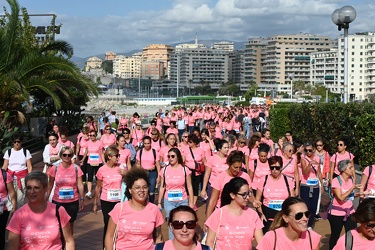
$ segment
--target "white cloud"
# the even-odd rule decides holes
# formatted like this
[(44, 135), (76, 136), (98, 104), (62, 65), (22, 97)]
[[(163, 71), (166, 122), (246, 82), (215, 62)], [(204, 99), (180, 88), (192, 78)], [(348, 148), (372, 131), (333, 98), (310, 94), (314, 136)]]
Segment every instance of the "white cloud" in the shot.
[(250, 37), (260, 36), (265, 37), (277, 34), (293, 34), (305, 32), (334, 37), (340, 35), (331, 20), (331, 13), (336, 9), (344, 5), (351, 4), (357, 9), (357, 18), (350, 28), (350, 33), (362, 31), (370, 31), (375, 29), (371, 21), (375, 18), (375, 5), (369, 0), (358, 1), (340, 0), (246, 0), (188, 0), (175, 0), (169, 9), (161, 11), (139, 11), (123, 16), (110, 16), (94, 18), (65, 16), (58, 15), (58, 21), (63, 24), (60, 37), (72, 43), (77, 56), (88, 56), (105, 52), (110, 50), (118, 52), (123, 52), (135, 49), (141, 49), (145, 46), (152, 43), (172, 43), (193, 40), (196, 31), (201, 39), (217, 39), (241, 41), (245, 41)]

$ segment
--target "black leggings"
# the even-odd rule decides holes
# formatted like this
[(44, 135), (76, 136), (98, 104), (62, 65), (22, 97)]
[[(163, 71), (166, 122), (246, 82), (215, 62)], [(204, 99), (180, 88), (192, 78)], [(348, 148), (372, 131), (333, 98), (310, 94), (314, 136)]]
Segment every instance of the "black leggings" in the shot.
[(195, 175), (195, 171), (192, 171), (192, 175), (191, 176), (192, 182), (193, 194), (194, 196), (198, 196), (199, 191), (199, 187), (202, 177), (202, 175), (198, 175), (198, 176)]
[(345, 232), (347, 232), (357, 227), (357, 225), (351, 218), (351, 216), (348, 217), (346, 221), (344, 221), (344, 216), (337, 216), (329, 214), (328, 215), (328, 219), (330, 224), (331, 230), (331, 235), (329, 241), (329, 249), (332, 250), (340, 236), (341, 231), (343, 226), (345, 227)]
[[(118, 202), (110, 202), (102, 200), (100, 200), (103, 217), (104, 224), (103, 241), (103, 249), (104, 247), (104, 242), (107, 229), (108, 223), (110, 216), (109, 217), (109, 212), (111, 212), (114, 207)], [(115, 223), (117, 223), (116, 221)]]
[(92, 166), (89, 164), (87, 164), (87, 170), (88, 176), (87, 181), (89, 182), (93, 182), (93, 178), (97, 173), (99, 169), (103, 164), (99, 164), (99, 166)]
[(266, 222), (263, 222), (264, 226), (262, 230), (264, 235), (269, 229), (271, 224), (272, 224), (273, 220), (274, 219), (276, 215), (279, 211), (275, 210), (265, 206), (262, 203), (262, 211), (264, 215), (267, 220)]
[(10, 212), (6, 210), (1, 214), (0, 215), (0, 250), (5, 249), (5, 240), (6, 226), (9, 216)]
[[(87, 158), (86, 158), (80, 167), (81, 167), (82, 173), (83, 171), (82, 180), (84, 182), (86, 182), (87, 166)], [(78, 158), (79, 161), (83, 159), (83, 155), (79, 155)]]

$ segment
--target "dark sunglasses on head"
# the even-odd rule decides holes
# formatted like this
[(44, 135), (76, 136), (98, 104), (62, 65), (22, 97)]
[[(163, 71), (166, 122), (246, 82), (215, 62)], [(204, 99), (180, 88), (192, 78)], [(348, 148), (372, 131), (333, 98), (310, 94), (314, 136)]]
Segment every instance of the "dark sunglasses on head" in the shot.
[(167, 155), (168, 158), (172, 158), (172, 159), (176, 157), (176, 155)]
[(270, 170), (272, 171), (273, 170), (278, 170), (278, 172), (281, 168), (281, 166), (270, 166)]
[(182, 221), (174, 221), (171, 223), (173, 228), (176, 229), (182, 229), (185, 224), (188, 230), (189, 229), (195, 229), (196, 227), (196, 222), (195, 220), (191, 220), (189, 221), (184, 222)]
[(62, 154), (63, 157), (72, 157), (74, 155), (72, 154)]
[(12, 142), (15, 143), (13, 144), (20, 143), (22, 142), (20, 140), (16, 140)]
[(297, 220), (301, 220), (303, 217), (304, 214), (306, 218), (309, 218), (311, 214), (311, 212), (309, 211), (305, 211), (307, 212), (300, 212), (295, 214), (294, 218)]

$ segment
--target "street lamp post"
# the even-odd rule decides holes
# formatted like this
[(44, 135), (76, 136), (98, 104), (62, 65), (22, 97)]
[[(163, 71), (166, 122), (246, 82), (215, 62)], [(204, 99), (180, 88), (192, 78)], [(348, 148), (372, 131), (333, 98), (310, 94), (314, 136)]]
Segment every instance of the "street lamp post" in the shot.
[(345, 6), (340, 9), (336, 9), (332, 14), (332, 21), (338, 26), (338, 30), (344, 29), (344, 103), (346, 104), (348, 101), (348, 90), (349, 86), (348, 79), (348, 34), (349, 24), (355, 20), (356, 16), (356, 10), (351, 6)]
[(291, 81), (291, 89), (290, 98), (293, 99), (293, 74), (288, 74), (288, 77)]

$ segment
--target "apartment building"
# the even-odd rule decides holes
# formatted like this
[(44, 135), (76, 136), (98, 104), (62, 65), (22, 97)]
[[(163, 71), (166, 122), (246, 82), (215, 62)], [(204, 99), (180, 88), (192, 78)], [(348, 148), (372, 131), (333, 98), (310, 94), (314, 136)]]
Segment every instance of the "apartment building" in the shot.
[(106, 52), (105, 55), (105, 60), (107, 61), (111, 61), (115, 59), (116, 55), (117, 54), (111, 51), (110, 52)]
[(101, 68), (102, 63), (102, 59), (101, 59), (97, 57), (91, 57), (86, 61), (85, 66), (85, 71), (90, 71), (90, 69), (96, 69)]
[[(364, 32), (362, 33), (358, 33), (348, 36), (348, 91), (349, 101), (359, 101), (368, 98), (368, 95), (375, 94), (375, 32)], [(342, 94), (345, 92), (344, 77), (344, 38), (340, 37), (338, 40), (337, 49), (324, 52), (316, 52), (311, 54), (311, 69), (310, 82), (314, 85), (323, 85), (335, 93)]]
[(243, 64), (244, 65), (243, 80), (245, 83), (249, 83), (254, 82), (258, 84), (264, 82), (265, 82), (266, 64), (266, 58), (267, 38), (250, 38), (246, 44), (244, 45)]
[(142, 76), (140, 76), (142, 61), (142, 52), (138, 52), (129, 57), (122, 55), (117, 55), (113, 61), (113, 74), (118, 77), (123, 78), (138, 78)]
[(170, 70), (169, 63), (172, 52), (173, 53), (174, 49), (172, 46), (163, 44), (152, 44), (147, 46), (143, 49), (142, 58), (142, 77), (149, 79), (154, 79), (156, 80), (161, 79), (168, 78)]

